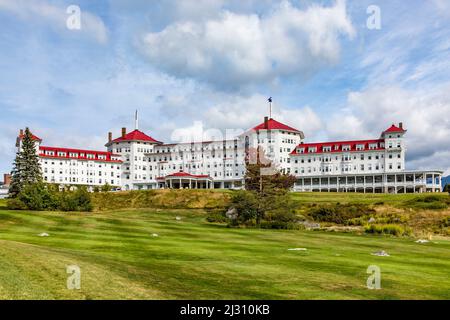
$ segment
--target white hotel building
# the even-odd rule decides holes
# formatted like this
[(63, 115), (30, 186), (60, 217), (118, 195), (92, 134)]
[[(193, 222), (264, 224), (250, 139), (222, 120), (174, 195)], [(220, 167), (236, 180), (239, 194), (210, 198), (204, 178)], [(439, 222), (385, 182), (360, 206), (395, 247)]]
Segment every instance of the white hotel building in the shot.
[[(260, 147), (264, 150), (266, 155), (279, 170), (294, 175), (297, 179), (293, 191), (399, 193), (437, 192), (441, 190), (441, 178), (443, 171), (436, 170), (422, 171), (405, 170), (405, 147), (404, 136), (406, 132), (401, 123), (397, 126), (393, 125), (382, 133), (378, 139), (368, 140), (313, 143), (304, 143), (304, 133), (266, 116), (264, 122), (236, 137), (228, 140), (167, 144), (157, 140), (139, 130), (136, 122), (136, 129), (130, 132), (123, 128), (119, 137), (113, 139), (112, 133), (108, 133), (107, 151), (100, 151), (73, 149), (43, 146), (40, 138), (34, 136), (40, 158), (44, 180), (49, 183), (64, 185), (76, 185), (101, 186), (107, 183), (117, 189), (128, 190), (172, 188), (244, 188), (245, 164), (250, 152)], [(22, 129), (16, 142), (19, 149), (23, 133)]]

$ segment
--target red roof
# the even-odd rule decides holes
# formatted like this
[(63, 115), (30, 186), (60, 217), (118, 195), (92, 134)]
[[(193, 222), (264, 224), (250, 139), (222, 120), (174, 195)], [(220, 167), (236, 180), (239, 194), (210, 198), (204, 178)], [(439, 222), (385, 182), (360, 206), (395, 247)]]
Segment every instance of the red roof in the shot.
[(382, 133), (389, 133), (400, 132), (404, 132), (407, 131), (402, 128), (398, 127), (394, 124), (392, 124), (391, 127), (390, 127)]
[(253, 128), (252, 130), (284, 130), (289, 131), (300, 132), (300, 131), (294, 128), (288, 126), (271, 118), (268, 120), (267, 127), (266, 129), (265, 122), (264, 122)]
[[(38, 137), (33, 134), (31, 134), (32, 136), (32, 140), (37, 141), (42, 141), (42, 139)], [(25, 134), (21, 134), (19, 135), (19, 139), (23, 140), (22, 139), (24, 138)]]
[[(113, 160), (112, 157), (120, 157), (120, 155), (114, 154), (110, 152), (99, 151), (89, 150), (75, 149), (55, 147), (39, 146), (39, 156), (45, 158), (71, 159), (107, 162), (122, 163), (122, 160)], [(53, 155), (46, 154), (45, 151), (52, 151)], [(60, 152), (66, 153), (64, 156), (57, 154)], [(88, 157), (89, 154), (92, 157)]]
[(136, 130), (133, 131), (126, 134), (125, 137), (120, 137), (113, 140), (112, 142), (134, 141), (140, 141), (158, 143), (162, 143), (158, 141), (142, 132), (136, 129)]
[(165, 176), (168, 177), (182, 177), (199, 178), (209, 178), (209, 175), (195, 175), (185, 172), (180, 171), (180, 172), (175, 173)]
[[(300, 144), (291, 152), (291, 155), (300, 155), (312, 153), (312, 154), (323, 153), (348, 152), (352, 152), (356, 151), (359, 152), (366, 151), (383, 150), (386, 148), (381, 147), (381, 143), (383, 143), (385, 139), (379, 139), (375, 140), (363, 140), (347, 141), (327, 142)], [(356, 150), (357, 145), (363, 145), (365, 149), (361, 150)], [(315, 147), (317, 151), (315, 152), (309, 152), (309, 147)], [(297, 153), (297, 148), (303, 148), (305, 149), (303, 153)], [(378, 146), (373, 149), (369, 149), (369, 144), (375, 144)], [(331, 147), (331, 151), (323, 151), (323, 147)], [(350, 146), (350, 150), (343, 151), (343, 146)]]

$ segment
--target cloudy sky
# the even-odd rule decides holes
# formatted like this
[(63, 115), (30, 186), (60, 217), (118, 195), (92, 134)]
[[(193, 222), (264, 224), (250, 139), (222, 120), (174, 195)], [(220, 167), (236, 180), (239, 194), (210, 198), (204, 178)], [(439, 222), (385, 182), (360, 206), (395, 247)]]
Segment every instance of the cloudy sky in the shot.
[[(0, 0), (0, 172), (9, 172), (15, 151), (14, 142), (19, 128), (28, 126), (49, 145), (103, 150), (108, 130), (119, 136), (121, 126), (133, 127), (134, 110), (139, 108), (141, 129), (158, 140), (169, 141), (179, 133), (199, 128), (246, 129), (260, 123), (268, 111), (266, 99), (271, 95), (274, 99), (274, 118), (303, 131), (308, 141), (375, 138), (390, 125), (402, 121), (407, 129), (407, 169), (432, 168), (443, 169), (450, 174), (450, 0), (413, 1), (371, 0), (346, 1), (196, 0), (174, 0), (158, 1), (138, 0), (84, 1), (72, 0)], [(81, 8), (81, 29), (67, 28), (70, 4)], [(379, 7), (381, 20), (377, 21), (370, 4)], [(373, 28), (379, 22), (380, 28)]]

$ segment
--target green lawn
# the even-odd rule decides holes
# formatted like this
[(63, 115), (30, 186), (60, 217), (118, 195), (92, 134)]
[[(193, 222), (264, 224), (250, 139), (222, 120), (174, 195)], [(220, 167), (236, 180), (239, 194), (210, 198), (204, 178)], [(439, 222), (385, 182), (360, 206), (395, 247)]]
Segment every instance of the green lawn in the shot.
[[(170, 210), (142, 209), (95, 213), (18, 212), (5, 210), (0, 202), (0, 299), (266, 299), (450, 299), (450, 241), (440, 240), (420, 245), (408, 238), (394, 238), (308, 231), (284, 231), (245, 229), (233, 229), (205, 222), (204, 213), (199, 210)], [(66, 266), (71, 264), (79, 265), (82, 273), (81, 290), (66, 290)], [(367, 290), (366, 285), (368, 265), (379, 265), (382, 273), (381, 290)], [(379, 250), (386, 250), (391, 257), (378, 257), (370, 254)], [(289, 251), (286, 249), (302, 247), (308, 251)], [(49, 237), (36, 236), (42, 232), (50, 233)]]

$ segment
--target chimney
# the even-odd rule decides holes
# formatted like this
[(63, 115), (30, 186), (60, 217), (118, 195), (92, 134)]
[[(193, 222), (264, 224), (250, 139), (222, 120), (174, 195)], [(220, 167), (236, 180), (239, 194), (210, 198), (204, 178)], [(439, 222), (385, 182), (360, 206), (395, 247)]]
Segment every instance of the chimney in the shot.
[(402, 129), (403, 129), (403, 124), (401, 121), (399, 124), (399, 128)]
[(19, 136), (23, 136), (24, 132), (23, 129), (20, 129), (19, 132)]
[(125, 138), (126, 134), (126, 129), (124, 126), (122, 129), (122, 136), (121, 134), (122, 138)]
[(268, 118), (266, 115), (264, 118), (264, 128), (267, 129), (268, 129)]
[(108, 142), (111, 143), (112, 141), (112, 132), (109, 132), (108, 135)]

